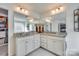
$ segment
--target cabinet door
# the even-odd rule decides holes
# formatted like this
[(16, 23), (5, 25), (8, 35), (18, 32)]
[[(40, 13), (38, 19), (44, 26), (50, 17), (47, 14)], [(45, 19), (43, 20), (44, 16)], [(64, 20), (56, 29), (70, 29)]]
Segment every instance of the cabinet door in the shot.
[(49, 51), (53, 51), (54, 49), (54, 40), (49, 38), (48, 37), (47, 44), (47, 48)]
[(25, 54), (25, 40), (22, 38), (17, 38), (16, 45), (16, 55), (19, 56), (24, 56)]
[(29, 38), (27, 40), (27, 48), (26, 46), (27, 50), (26, 48), (27, 52), (28, 53), (32, 52), (34, 47), (33, 40), (33, 36), (29, 36)]
[(40, 47), (40, 35), (38, 34), (36, 35), (34, 35), (34, 49), (36, 49)]
[(54, 43), (54, 52), (60, 55), (64, 55), (64, 40), (56, 40)]
[(50, 51), (55, 53), (59, 55), (63, 55), (64, 53), (64, 39), (63, 38), (55, 37), (49, 37), (47, 41), (47, 49), (50, 50)]
[(28, 42), (30, 38), (29, 37), (25, 37), (25, 55), (29, 54), (28, 53)]

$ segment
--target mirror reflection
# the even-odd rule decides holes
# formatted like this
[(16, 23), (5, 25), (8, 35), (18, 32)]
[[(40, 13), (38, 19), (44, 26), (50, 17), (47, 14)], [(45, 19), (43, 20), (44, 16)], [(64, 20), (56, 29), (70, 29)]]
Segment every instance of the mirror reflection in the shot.
[(61, 12), (57, 14), (50, 16), (51, 20), (49, 19), (44, 19), (46, 20), (41, 22), (35, 19), (36, 20), (32, 19), (28, 19), (28, 16), (26, 16), (22, 14), (15, 12), (14, 15), (14, 31), (15, 33), (20, 32), (29, 32), (33, 31), (41, 33), (42, 32), (61, 32), (65, 33), (66, 31), (66, 20), (65, 16), (66, 18), (65, 12), (66, 11), (62, 12)]

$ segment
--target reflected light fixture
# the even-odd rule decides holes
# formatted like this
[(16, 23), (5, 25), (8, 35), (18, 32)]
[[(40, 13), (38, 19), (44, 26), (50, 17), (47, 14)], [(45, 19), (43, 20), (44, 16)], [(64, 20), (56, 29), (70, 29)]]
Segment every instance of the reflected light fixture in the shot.
[(28, 20), (31, 22), (33, 22), (33, 19)]
[(50, 20), (48, 19), (46, 19), (46, 22), (50, 22)]

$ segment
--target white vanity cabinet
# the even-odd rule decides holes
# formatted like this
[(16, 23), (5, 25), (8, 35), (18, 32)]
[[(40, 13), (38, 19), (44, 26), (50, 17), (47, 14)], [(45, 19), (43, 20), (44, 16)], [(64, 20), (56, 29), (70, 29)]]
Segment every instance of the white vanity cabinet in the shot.
[(42, 47), (50, 51), (59, 55), (64, 55), (64, 38), (63, 37), (59, 37), (50, 35), (42, 34), (33, 34), (35, 35), (30, 35), (22, 37), (20, 37), (16, 38), (16, 55), (19, 56), (23, 56), (28, 54), (36, 49), (40, 47)]
[(28, 54), (36, 49), (40, 47), (40, 34), (35, 34), (37, 35), (31, 35), (23, 37), (17, 38), (16, 39), (16, 55), (19, 56), (23, 56)]
[(47, 49), (51, 51), (52, 52), (53, 52), (59, 55), (64, 55), (64, 38), (60, 37), (49, 37), (47, 43)]
[(50, 51), (59, 55), (64, 55), (64, 38), (62, 37), (50, 36), (46, 35), (42, 35), (40, 36), (41, 42), (40, 40), (41, 46), (42, 47)]

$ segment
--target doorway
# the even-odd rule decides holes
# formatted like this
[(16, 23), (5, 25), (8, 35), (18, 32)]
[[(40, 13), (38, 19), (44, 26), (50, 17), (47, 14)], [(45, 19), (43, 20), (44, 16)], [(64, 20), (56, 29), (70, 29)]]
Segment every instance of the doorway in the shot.
[(0, 56), (7, 56), (8, 54), (8, 10), (7, 10), (0, 8)]

